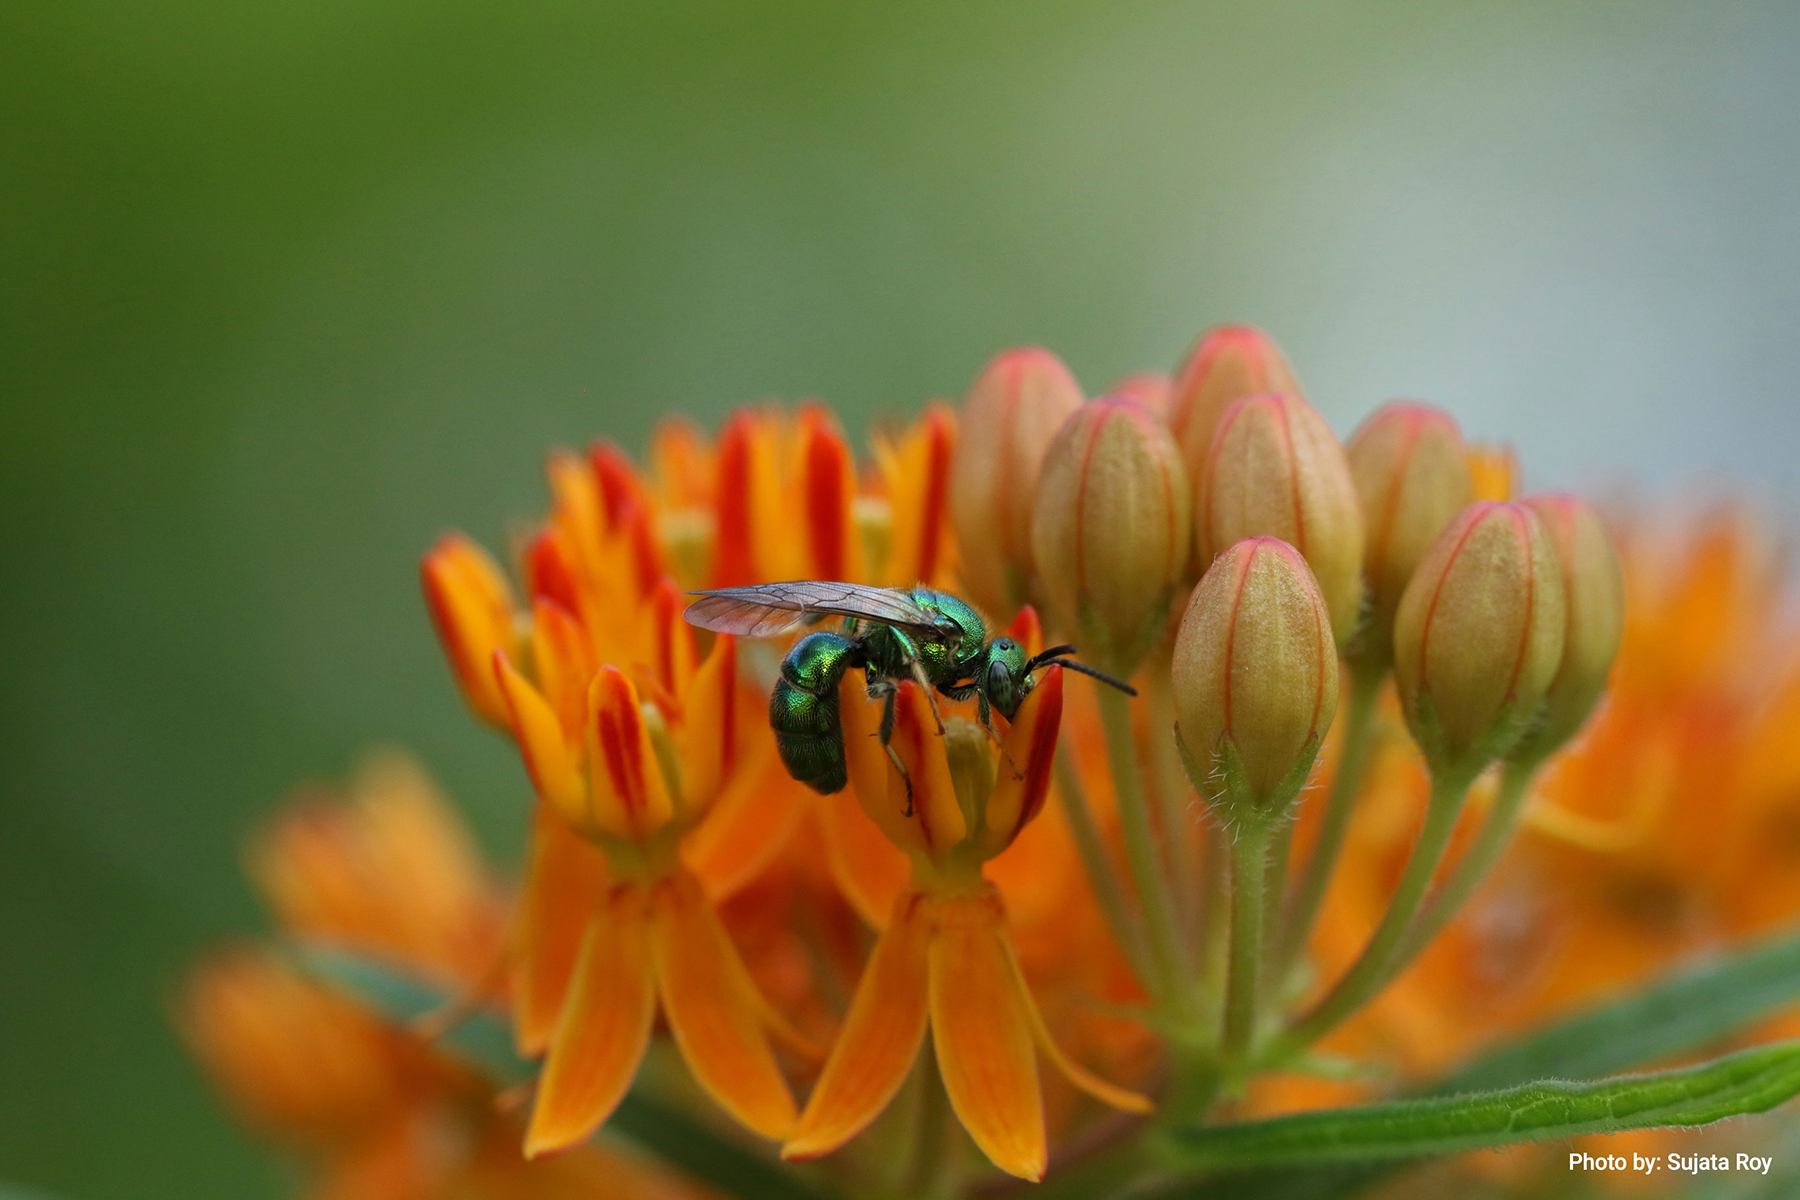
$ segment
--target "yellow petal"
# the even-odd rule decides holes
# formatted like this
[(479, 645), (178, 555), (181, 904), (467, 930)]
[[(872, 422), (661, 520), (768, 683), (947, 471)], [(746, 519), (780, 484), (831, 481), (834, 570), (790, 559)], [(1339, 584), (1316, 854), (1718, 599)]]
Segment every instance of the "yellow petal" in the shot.
[(868, 699), (862, 671), (846, 671), (839, 685), (839, 710), (849, 784), (861, 808), (888, 839), (904, 850), (924, 849), (925, 843), (915, 820), (904, 815), (904, 804), (892, 807), (888, 802), (888, 778), (890, 766), (879, 740), (880, 705)]
[(655, 586), (645, 610), (648, 626), (643, 643), (648, 653), (648, 664), (658, 682), (671, 694), (679, 695), (687, 689), (696, 668), (697, 654), (694, 639), (694, 629), (683, 617), (684, 603), (671, 580), (662, 579)]
[(533, 602), (531, 641), (533, 668), (538, 687), (557, 715), (566, 736), (577, 737), (585, 718), (588, 687), (598, 665), (585, 629), (566, 607), (551, 599), (541, 598)]
[(938, 900), (939, 927), (931, 942), (929, 960), (929, 996), (931, 1023), (939, 1070), (954, 1111), (975, 1142), (998, 1168), (1031, 1181), (1042, 1179), (1047, 1159), (1045, 1124), (1030, 1015), (1022, 1001), (1002, 932), (1003, 918), (997, 897), (990, 892)]
[(1152, 1111), (1154, 1105), (1148, 1098), (1136, 1092), (1110, 1083), (1093, 1074), (1066, 1056), (1054, 1040), (1032, 996), (1016, 954), (1002, 934), (1001, 940), (1008, 962), (1020, 1005), (1029, 1017), (1032, 1033), (1038, 1048), (1057, 1070), (1073, 1085), (1109, 1106), (1128, 1112), (1143, 1114)]
[(1004, 749), (984, 816), (995, 853), (1011, 844), (1021, 829), (1039, 813), (1047, 796), (1061, 719), (1063, 695), (1063, 670), (1053, 664), (1040, 675), (1037, 685), (1021, 705), (1002, 742)]
[(537, 794), (557, 808), (576, 828), (587, 829), (587, 790), (557, 716), (543, 696), (511, 664), (502, 653), (496, 651), (493, 663), (494, 674), (510, 711), (515, 738)]
[[(890, 743), (909, 773), (914, 817), (927, 851), (938, 855), (962, 840), (968, 832), (966, 820), (955, 791), (942, 738), (937, 731), (928, 698), (912, 680), (901, 683), (896, 703), (896, 720)], [(887, 804), (892, 811), (904, 813), (908, 799), (907, 784), (890, 760)]]
[(629, 1087), (648, 1044), (655, 1011), (655, 996), (646, 936), (646, 902), (641, 891), (621, 888), (589, 924), (540, 1081), (524, 1148), (527, 1158), (573, 1146), (585, 1140), (607, 1119)]
[(654, 754), (637, 690), (626, 676), (615, 667), (606, 665), (595, 675), (588, 696), (589, 820), (598, 828), (618, 836), (643, 838), (661, 828), (672, 817), (673, 809), (661, 769)]
[(791, 1139), (782, 1148), (783, 1157), (794, 1161), (816, 1158), (834, 1151), (867, 1126), (887, 1105), (908, 1074), (918, 1054), (927, 1023), (927, 958), (930, 932), (928, 905), (919, 893), (909, 892), (897, 899), (888, 928), (876, 944), (854, 994), (846, 1020)]
[(445, 534), (421, 562), (421, 580), (426, 603), (443, 648), (468, 705), (483, 719), (505, 728), (508, 712), (494, 678), (491, 662), (496, 651), (512, 652), (516, 644), (512, 626), (513, 597), (499, 568), (477, 544), (459, 533)]
[(797, 1116), (793, 1099), (779, 1070), (751, 997), (746, 992), (748, 973), (694, 877), (682, 871), (656, 885), (653, 902), (652, 949), (664, 1012), (682, 1054), (699, 1083), (717, 1102), (746, 1127), (771, 1139), (786, 1138)]
[(607, 865), (603, 852), (574, 832), (552, 807), (541, 803), (535, 808), (529, 860), (515, 921), (512, 997), (516, 1044), (522, 1055), (536, 1057), (549, 1046), (589, 920), (603, 905), (606, 892)]
[[(683, 807), (692, 816), (698, 816), (713, 805), (735, 762), (742, 738), (738, 725), (739, 706), (736, 640), (729, 636), (719, 636), (704, 663), (695, 671), (691, 667), (678, 695), (683, 715), (676, 737), (682, 766)], [(773, 749), (772, 738), (763, 733), (759, 740)]]

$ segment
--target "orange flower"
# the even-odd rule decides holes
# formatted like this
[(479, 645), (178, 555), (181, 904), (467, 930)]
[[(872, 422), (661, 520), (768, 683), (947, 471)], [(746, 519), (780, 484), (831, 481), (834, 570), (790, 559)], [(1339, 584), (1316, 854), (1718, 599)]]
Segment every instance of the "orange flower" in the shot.
[(840, 1035), (783, 1155), (804, 1160), (829, 1153), (867, 1126), (888, 1103), (907, 1074), (930, 1024), (941, 1078), (958, 1118), (994, 1164), (1021, 1178), (1041, 1179), (1047, 1160), (1045, 1121), (1035, 1056), (1041, 1051), (1072, 1083), (1120, 1109), (1148, 1111), (1145, 1098), (1097, 1079), (1063, 1055), (1049, 1036), (1005, 932), (1004, 902), (982, 875), (982, 864), (1008, 847), (1044, 804), (1062, 711), (1062, 670), (1047, 669), (1008, 727), (996, 756), (980, 728), (964, 716), (948, 715), (942, 737), (935, 734), (929, 702), (911, 682), (901, 684), (891, 742), (898, 764), (882, 752), (876, 730), (877, 709), (847, 677), (839, 697), (852, 787), (863, 810), (913, 862), (912, 881), (900, 897), (863, 973)]
[[(594, 1145), (549, 1162), (528, 1163), (518, 1155), (519, 1122), (500, 1106), (492, 1084), (415, 1033), (375, 1014), (347, 995), (304, 975), (275, 950), (244, 945), (215, 952), (194, 970), (180, 1000), (176, 1020), (185, 1038), (222, 1091), (249, 1122), (308, 1161), (311, 1194), (323, 1200), (433, 1200), (488, 1195), (567, 1200), (599, 1193), (642, 1200), (700, 1197), (703, 1193), (669, 1172)], [(474, 988), (496, 957), (504, 913), (503, 899), (442, 798), (412, 761), (391, 753), (369, 760), (344, 797), (313, 788), (280, 813), (251, 849), (252, 871), (287, 934), (352, 949), (446, 988)]]

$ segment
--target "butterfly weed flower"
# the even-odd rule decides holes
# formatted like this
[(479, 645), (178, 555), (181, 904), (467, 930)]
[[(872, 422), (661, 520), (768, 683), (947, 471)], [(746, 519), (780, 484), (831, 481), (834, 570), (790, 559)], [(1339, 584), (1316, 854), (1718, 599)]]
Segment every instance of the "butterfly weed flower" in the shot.
[[(1049, 351), (1009, 350), (982, 371), (960, 411), (932, 404), (911, 424), (876, 431), (864, 456), (822, 403), (740, 408), (714, 433), (674, 418), (657, 426), (641, 463), (610, 442), (549, 457), (549, 514), (509, 546), (505, 570), (460, 534), (441, 539), (421, 570), (429, 612), (464, 701), (517, 745), (538, 797), (518, 900), (509, 909), (472, 855), (405, 816), (351, 822), (309, 805), (253, 863), (285, 926), (347, 943), (468, 1003), (505, 1006), (520, 1051), (543, 1060), (529, 1102), (496, 1113), (491, 1085), (345, 992), (344, 1053), (295, 1034), (342, 1108), (294, 1093), (333, 1130), (391, 1125), (388, 1113), (448, 1108), (511, 1196), (565, 1195), (545, 1171), (605, 1155), (587, 1140), (632, 1086), (704, 1122), (714, 1105), (804, 1167), (761, 1166), (858, 1195), (979, 1195), (1011, 1185), (981, 1174), (958, 1129), (1001, 1171), (1130, 1187), (1135, 1172), (1196, 1178), (1166, 1157), (1203, 1126), (1330, 1096), (1311, 1049), (1419, 1070), (1443, 1065), (1477, 1038), (1475, 1009), (1527, 1024), (1597, 981), (1627, 979), (1694, 941), (1633, 926), (1615, 901), (1645, 884), (1722, 914), (1714, 938), (1800, 908), (1780, 887), (1748, 903), (1733, 873), (1774, 862), (1795, 773), (1781, 737), (1798, 711), (1772, 662), (1756, 701), (1723, 701), (1723, 647), (1739, 625), (1779, 641), (1730, 576), (1731, 538), (1706, 540), (1649, 617), (1639, 548), (1626, 538), (1623, 575), (1603, 521), (1573, 496), (1514, 497), (1519, 469), (1510, 449), (1466, 442), (1448, 414), (1411, 402), (1378, 409), (1341, 450), (1266, 334), (1227, 326), (1202, 337), (1176, 377), (1134, 376), (1092, 403)], [(765, 629), (687, 625), (685, 591), (743, 588), (800, 602)], [(213, 1012), (311, 1013), (298, 981), (222, 987)], [(662, 1028), (696, 1087), (638, 1069)], [(823, 722), (824, 774), (792, 744), (794, 707)], [(1082, 655), (1025, 667), (1043, 643), (1029, 599)], [(1137, 692), (1069, 679), (1085, 663), (1130, 675)], [(802, 697), (786, 669), (795, 655), (830, 678)], [(1529, 947), (1497, 944), (1508, 921), (1537, 930)], [(1496, 984), (1495, 955), (1537, 964)], [(1579, 955), (1539, 901), (1554, 894)], [(1337, 723), (1340, 649), (1349, 720)], [(1381, 1084), (1330, 1084), (1364, 1098)]]
[[(271, 946), (242, 943), (213, 951), (191, 970), (177, 1002), (176, 1021), (184, 1039), (228, 1101), (250, 1124), (302, 1161), (311, 1196), (404, 1196), (440, 1200), (477, 1195), (511, 1195), (564, 1200), (600, 1193), (636, 1200), (700, 1195), (676, 1174), (595, 1145), (549, 1160), (528, 1163), (519, 1153), (520, 1122), (491, 1081), (408, 1026), (390, 1020), (349, 993), (301, 970), (290, 955)], [(368, 955), (398, 973), (448, 990), (481, 986), (501, 946), (507, 898), (444, 800), (412, 760), (386, 752), (367, 761), (346, 791), (309, 787), (279, 812), (248, 848), (251, 873), (287, 939)]]
[(1042, 1178), (1048, 1154), (1037, 1068), (1039, 1052), (1078, 1086), (1115, 1107), (1145, 1112), (1147, 1100), (1089, 1074), (1066, 1057), (1051, 1038), (1006, 935), (1004, 903), (982, 874), (982, 864), (1007, 848), (1044, 805), (1062, 712), (1063, 668), (1051, 665), (1019, 708), (997, 750), (967, 717), (949, 716), (940, 738), (924, 695), (911, 682), (901, 683), (891, 743), (899, 763), (884, 755), (876, 735), (876, 712), (856, 681), (845, 681), (840, 698), (852, 786), (864, 811), (913, 862), (912, 878), (869, 959), (840, 1034), (784, 1155), (802, 1160), (831, 1152), (871, 1122), (902, 1086), (929, 1026), (943, 1086), (962, 1125), (997, 1167), (1027, 1179)]

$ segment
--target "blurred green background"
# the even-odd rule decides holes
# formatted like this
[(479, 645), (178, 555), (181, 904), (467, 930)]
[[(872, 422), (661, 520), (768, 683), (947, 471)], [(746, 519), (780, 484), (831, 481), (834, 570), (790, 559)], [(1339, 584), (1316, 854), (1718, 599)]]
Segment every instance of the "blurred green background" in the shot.
[(1800, 9), (1790, 4), (1499, 4), (831, 3), (314, 0), (267, 6), (204, 0), (13, 0), (0, 6), (0, 1177), (84, 1198), (280, 1195), (284, 1179), (220, 1114), (165, 1027), (167, 995), (198, 946), (260, 921), (235, 861), (241, 836), (295, 779), (334, 774), (375, 740), (413, 746), (464, 803), (496, 855), (517, 851), (524, 786), (516, 762), (462, 713), (416, 597), (416, 557), (443, 526), (488, 540), (539, 504), (541, 449), (606, 433), (638, 446), (656, 414), (680, 408), (707, 420), (755, 397), (825, 396), (854, 426), (962, 389), (990, 352), (1026, 340), (1053, 345), (1093, 390), (1131, 369), (1172, 366), (1201, 326), (1239, 318), (1274, 330), (1340, 432), (1389, 395), (1416, 394), (1455, 407), (1472, 432), (1515, 440), (1533, 484), (1672, 483), (1711, 472), (1787, 511), (1800, 415)]

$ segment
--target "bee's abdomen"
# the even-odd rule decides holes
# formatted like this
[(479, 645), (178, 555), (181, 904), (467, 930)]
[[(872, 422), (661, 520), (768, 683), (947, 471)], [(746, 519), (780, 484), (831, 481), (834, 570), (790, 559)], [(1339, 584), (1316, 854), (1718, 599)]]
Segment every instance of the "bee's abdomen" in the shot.
[(770, 721), (783, 764), (792, 777), (824, 795), (840, 791), (848, 781), (839, 708), (838, 685), (845, 671), (856, 663), (859, 645), (837, 634), (820, 632), (803, 637), (782, 661), (780, 676), (770, 696)]

